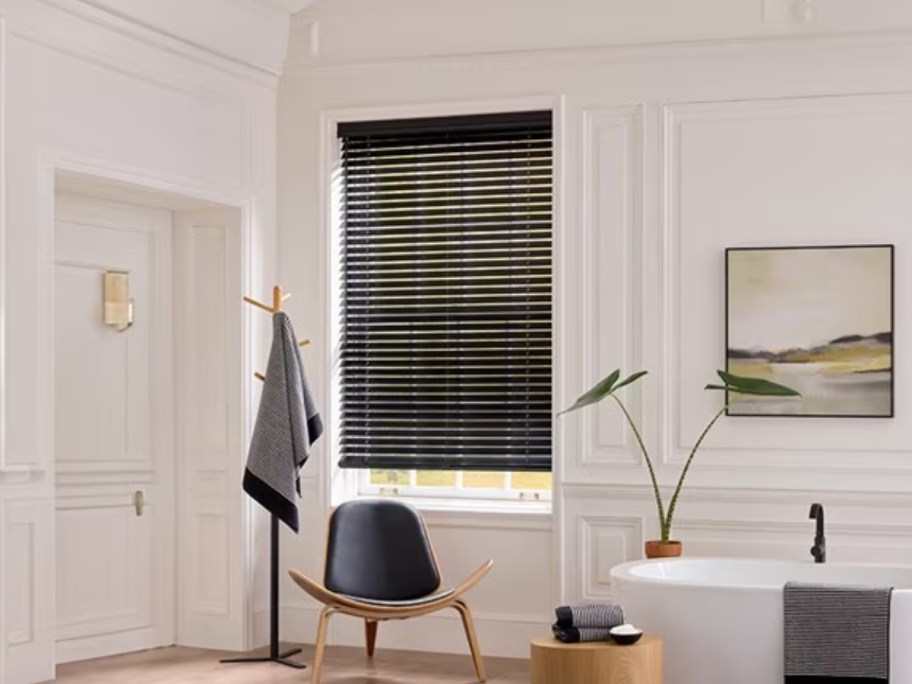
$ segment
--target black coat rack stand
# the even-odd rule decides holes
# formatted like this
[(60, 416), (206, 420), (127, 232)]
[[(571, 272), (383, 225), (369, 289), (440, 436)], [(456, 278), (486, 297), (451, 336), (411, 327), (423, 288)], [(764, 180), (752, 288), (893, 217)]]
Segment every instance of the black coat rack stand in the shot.
[[(283, 652), (279, 650), (279, 518), (272, 514), (271, 519), (270, 580), (270, 636), (269, 655), (258, 657), (243, 657), (223, 659), (221, 663), (262, 662), (276, 662), (293, 668), (302, 669), (307, 668), (306, 664), (288, 660), (289, 656), (300, 653), (302, 649), (296, 648)], [(273, 297), (271, 306), (246, 296), (242, 299), (246, 302), (270, 313), (275, 313), (283, 310), (283, 302), (292, 295), (284, 291), (280, 284), (273, 287)], [(255, 377), (262, 381), (266, 379), (262, 374), (254, 373)], [(309, 344), (309, 340), (299, 342), (300, 347)]]
[(289, 657), (301, 652), (300, 647), (280, 652), (279, 635), (279, 518), (272, 514), (271, 519), (270, 586), (270, 635), (269, 654), (265, 656), (228, 658), (219, 661), (223, 663), (267, 662), (276, 662), (297, 669), (303, 669), (308, 666), (304, 663), (288, 660)]

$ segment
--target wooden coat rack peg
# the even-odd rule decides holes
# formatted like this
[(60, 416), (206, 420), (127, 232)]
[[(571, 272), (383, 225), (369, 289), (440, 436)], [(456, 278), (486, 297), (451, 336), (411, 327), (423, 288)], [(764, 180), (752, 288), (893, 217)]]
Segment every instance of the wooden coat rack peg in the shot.
[[(270, 313), (275, 313), (283, 310), (284, 301), (291, 297), (291, 293), (284, 292), (280, 284), (273, 287), (272, 307), (248, 296), (244, 296), (243, 300), (252, 305)], [(310, 344), (310, 339), (305, 339), (298, 342), (299, 346), (303, 347)], [(261, 373), (255, 371), (254, 376), (261, 381), (265, 381), (265, 376)]]
[[(279, 631), (279, 519), (276, 515), (271, 515), (270, 582), (270, 635), (269, 654), (265, 656), (244, 657), (224, 659), (219, 662), (226, 663), (257, 662), (275, 662), (294, 668), (303, 669), (308, 666), (304, 663), (288, 660), (289, 656), (300, 653), (301, 649), (297, 648), (280, 652)], [(292, 294), (284, 292), (280, 284), (273, 287), (272, 307), (248, 296), (243, 297), (244, 301), (269, 313), (275, 313), (283, 310), (283, 304)], [(254, 376), (261, 381), (265, 381), (265, 376), (257, 372)], [(299, 346), (305, 346), (309, 344), (309, 340), (298, 341)]]

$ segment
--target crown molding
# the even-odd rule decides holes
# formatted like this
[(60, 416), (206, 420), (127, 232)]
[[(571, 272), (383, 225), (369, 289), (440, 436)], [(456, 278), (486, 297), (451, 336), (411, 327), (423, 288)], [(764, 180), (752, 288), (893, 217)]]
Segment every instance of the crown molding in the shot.
[(275, 83), (282, 71), (285, 50), (276, 51), (275, 40), (280, 38), (284, 47), (289, 31), (290, 13), (274, 6), (287, 0), (213, 0), (216, 4), (225, 6), (224, 20), (236, 22), (238, 31), (250, 29), (243, 21), (244, 16), (258, 15), (263, 48), (240, 50), (228, 42), (214, 37), (195, 35), (191, 32), (179, 30), (153, 17), (140, 16), (103, 0), (33, 0), (38, 3), (54, 8), (81, 19), (138, 39), (146, 43), (183, 55), (192, 60), (210, 64), (226, 71), (242, 72), (247, 76)]

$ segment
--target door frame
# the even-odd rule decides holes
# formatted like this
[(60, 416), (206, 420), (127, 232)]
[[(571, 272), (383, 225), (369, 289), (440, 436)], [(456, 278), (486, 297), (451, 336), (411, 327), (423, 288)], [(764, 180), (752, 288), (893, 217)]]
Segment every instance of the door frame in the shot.
[[(169, 600), (163, 605), (153, 598), (151, 610), (152, 626), (156, 633), (155, 647), (174, 643), (176, 635), (176, 503), (176, 450), (173, 408), (175, 404), (174, 367), (174, 342), (176, 337), (173, 310), (172, 266), (173, 258), (173, 218), (157, 221), (155, 225), (136, 222), (132, 216), (135, 211), (167, 213), (167, 210), (136, 207), (107, 200), (55, 193), (55, 236), (58, 221), (96, 226), (110, 230), (144, 235), (149, 239), (150, 255), (148, 279), (151, 308), (146, 314), (151, 319), (150, 354), (150, 391), (152, 408), (150, 425), (150, 471), (128, 468), (61, 470), (55, 454), (53, 465), (55, 484), (55, 524), (58, 510), (67, 499), (95, 499), (101, 506), (114, 504), (111, 495), (103, 491), (105, 483), (122, 484), (127, 479), (154, 489), (151, 503), (157, 508), (153, 553), (157, 549), (162, 555), (153, 559), (154, 588)], [(63, 663), (110, 654), (101, 650), (78, 653), (80, 649), (63, 647), (63, 652), (72, 651), (63, 657), (58, 642), (55, 663)], [(99, 638), (113, 648), (135, 650), (137, 643), (131, 644), (130, 634), (119, 640), (116, 632)], [(55, 241), (55, 270), (60, 263)], [(93, 482), (86, 481), (84, 473), (91, 473)], [(85, 265), (102, 266), (98, 263), (80, 262)]]
[[(53, 366), (55, 285), (54, 266), (55, 249), (56, 179), (58, 173), (82, 174), (113, 183), (126, 184), (149, 191), (176, 195), (210, 205), (214, 204), (240, 212), (240, 223), (235, 262), (231, 265), (239, 274), (240, 292), (227, 294), (240, 302), (243, 293), (265, 288), (276, 279), (276, 255), (263, 247), (275, 244), (275, 221), (267, 223), (262, 219), (262, 208), (238, 186), (215, 186), (187, 177), (151, 173), (131, 166), (108, 163), (97, 158), (64, 151), (47, 151), (38, 157), (39, 206), (36, 226), (42, 274), (38, 281), (37, 300), (41, 303), (39, 315), (39, 353), (50, 360), (37, 380), (39, 396), (44, 396), (46, 406), (41, 423), (45, 437), (39, 451), (45, 455), (46, 470), (40, 472), (46, 485), (46, 513), (53, 521), (57, 504), (53, 446), (55, 375)], [(230, 531), (232, 547), (239, 549), (234, 570), (242, 576), (237, 589), (229, 597), (230, 603), (240, 612), (239, 629), (225, 649), (249, 650), (254, 641), (255, 587), (255, 523), (252, 503), (238, 492), (238, 504), (233, 519), (238, 524)], [(36, 589), (46, 596), (45, 618), (52, 621), (56, 615), (56, 571), (55, 542), (54, 538), (36, 549), (36, 565), (50, 569), (36, 576)], [(247, 307), (241, 307), (239, 317), (240, 344), (237, 365), (244, 379), (252, 376), (251, 352), (265, 347)], [(256, 388), (247, 382), (240, 397), (241, 443), (247, 445), (252, 430)], [(52, 628), (50, 638), (44, 641), (49, 665), (56, 669), (56, 639)], [(230, 466), (238, 475), (243, 472), (246, 453), (238, 453)], [(178, 500), (175, 509), (176, 524), (181, 524), (181, 504)], [(179, 555), (175, 559), (176, 579), (182, 576)], [(175, 580), (175, 597), (180, 595), (180, 584)], [(181, 635), (176, 630), (178, 644)]]

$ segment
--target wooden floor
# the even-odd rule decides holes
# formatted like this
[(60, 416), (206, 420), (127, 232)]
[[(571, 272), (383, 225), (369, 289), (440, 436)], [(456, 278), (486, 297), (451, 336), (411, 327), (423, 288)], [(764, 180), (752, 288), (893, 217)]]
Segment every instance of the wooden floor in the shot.
[[(219, 664), (219, 658), (230, 654), (198, 649), (172, 647), (58, 666), (57, 684), (201, 684), (211, 682), (225, 684), (304, 684), (309, 681), (309, 670), (296, 670), (276, 664)], [(321, 684), (426, 684), (430, 682), (449, 684), (471, 684), (475, 681), (471, 658), (468, 653), (461, 655), (407, 652), (378, 649), (372, 660), (367, 659), (363, 649), (346, 647), (328, 647)], [(489, 683), (494, 684), (527, 684), (530, 678), (528, 661), (498, 658), (485, 658)], [(294, 656), (308, 662), (312, 659), (312, 647), (304, 646), (304, 653)]]

